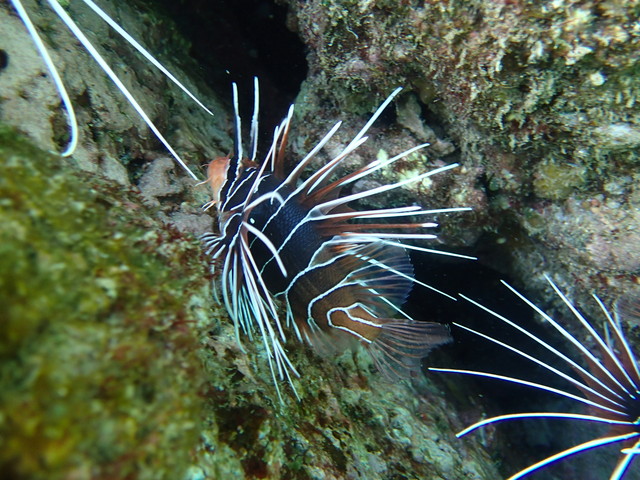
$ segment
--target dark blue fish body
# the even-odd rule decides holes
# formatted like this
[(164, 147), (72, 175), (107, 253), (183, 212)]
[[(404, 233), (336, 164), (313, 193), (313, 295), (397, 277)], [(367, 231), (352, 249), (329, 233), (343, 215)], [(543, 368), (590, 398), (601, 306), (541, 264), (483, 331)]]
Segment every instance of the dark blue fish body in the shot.
[[(308, 209), (294, 201), (290, 201), (283, 207), (277, 200), (273, 199), (261, 204), (254, 208), (248, 217), (251, 224), (256, 228), (262, 231), (275, 246), (279, 246), (279, 253), (285, 268), (286, 272), (300, 272), (308, 265), (312, 255), (321, 247), (323, 240), (320, 234), (312, 223), (304, 223), (303, 219), (308, 215)], [(277, 295), (284, 293), (289, 281), (278, 267), (267, 247), (254, 236), (250, 236), (250, 247), (253, 255), (272, 294)], [(261, 184), (258, 190), (257, 195), (266, 194), (275, 190), (280, 185), (280, 181), (273, 176), (269, 176)], [(285, 197), (292, 195), (292, 189), (288, 187), (283, 187), (280, 193)]]
[[(297, 373), (286, 356), (283, 346), (290, 334), (324, 351), (342, 348), (346, 340), (358, 341), (368, 348), (380, 369), (389, 375), (406, 374), (418, 369), (422, 357), (433, 347), (450, 340), (448, 329), (440, 324), (415, 321), (400, 310), (416, 280), (405, 248), (423, 249), (400, 241), (436, 238), (421, 231), (434, 223), (410, 223), (396, 220), (438, 212), (465, 210), (458, 208), (429, 211), (413, 206), (357, 211), (348, 206), (352, 202), (414, 182), (455, 166), (443, 167), (394, 184), (381, 186), (360, 193), (341, 196), (344, 187), (416, 151), (417, 147), (386, 161), (375, 161), (341, 178), (330, 181), (341, 162), (365, 140), (364, 133), (400, 89), (386, 100), (362, 130), (338, 156), (303, 180), (300, 174), (337, 129), (339, 124), (288, 174), (284, 175), (285, 149), (292, 112), (275, 131), (272, 146), (261, 165), (255, 163), (257, 130), (257, 103), (251, 127), (251, 159), (245, 159), (238, 134), (236, 155), (217, 159), (209, 165), (209, 176), (219, 217), (220, 233), (202, 237), (219, 275), (223, 299), (238, 331), (258, 330), (263, 337), (274, 379), (289, 377), (289, 372)], [(240, 120), (236, 112), (236, 130), (240, 132)], [(234, 101), (237, 106), (237, 91), (234, 87)]]

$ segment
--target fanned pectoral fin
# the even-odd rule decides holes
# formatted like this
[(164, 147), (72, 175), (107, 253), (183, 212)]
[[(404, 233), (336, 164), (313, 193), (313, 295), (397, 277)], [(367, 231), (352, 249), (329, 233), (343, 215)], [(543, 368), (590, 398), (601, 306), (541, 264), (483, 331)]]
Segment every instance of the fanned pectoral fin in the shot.
[(378, 336), (367, 346), (379, 370), (389, 378), (395, 379), (399, 376), (407, 376), (420, 371), (420, 361), (435, 347), (450, 342), (452, 338), (447, 326), (432, 322), (390, 321), (380, 324)]

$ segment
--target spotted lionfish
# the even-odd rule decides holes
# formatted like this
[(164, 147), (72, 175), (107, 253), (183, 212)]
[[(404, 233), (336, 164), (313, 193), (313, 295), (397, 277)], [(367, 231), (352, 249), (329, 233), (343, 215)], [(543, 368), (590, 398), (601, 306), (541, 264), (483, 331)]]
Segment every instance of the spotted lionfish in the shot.
[[(361, 168), (336, 179), (337, 173), (351, 154), (367, 140), (366, 133), (402, 88), (394, 90), (357, 134), (337, 156), (305, 178), (304, 172), (341, 126), (339, 121), (289, 173), (285, 173), (287, 144), (294, 107), (275, 129), (272, 143), (262, 162), (257, 164), (259, 89), (257, 78), (254, 84), (254, 111), (250, 126), (249, 153), (244, 155), (237, 85), (233, 85), (236, 137), (234, 155), (216, 159), (209, 164), (207, 180), (213, 191), (213, 199), (204, 208), (217, 207), (220, 234), (205, 234), (203, 240), (219, 282), (223, 301), (233, 321), (239, 342), (241, 330), (251, 338), (256, 331), (262, 339), (273, 379), (280, 399), (279, 381), (288, 381), (293, 387), (292, 376), (299, 375), (286, 353), (285, 345), (290, 336), (325, 351), (343, 348), (351, 339), (367, 346), (378, 368), (390, 376), (406, 374), (419, 368), (420, 360), (431, 348), (450, 340), (448, 328), (438, 323), (415, 321), (401, 309), (414, 283), (442, 293), (415, 278), (407, 250), (462, 256), (411, 244), (410, 240), (432, 240), (436, 236), (423, 230), (437, 226), (435, 222), (415, 221), (426, 216), (468, 210), (464, 207), (425, 209), (417, 205), (356, 210), (349, 205), (455, 168), (457, 164), (448, 165), (398, 181), (355, 193), (341, 194), (360, 180), (368, 178), (427, 146), (419, 145), (388, 159), (377, 159)], [(94, 46), (57, 0), (47, 0), (52, 8), (114, 83), (187, 173), (194, 179), (199, 179), (176, 153)], [(20, 0), (11, 0), (37, 46), (57, 86), (69, 117), (71, 139), (63, 155), (71, 155), (77, 141), (77, 128), (72, 106), (61, 79)], [(204, 108), (187, 89), (135, 40), (91, 0), (81, 0), (120, 35)]]
[(587, 319), (549, 277), (544, 276), (557, 295), (593, 340), (595, 347), (592, 351), (553, 318), (509, 284), (502, 282), (506, 287), (551, 325), (569, 343), (574, 353), (564, 352), (497, 312), (463, 295), (465, 299), (536, 342), (568, 368), (572, 374), (554, 366), (549, 359), (537, 357), (486, 334), (456, 323), (456, 326), (496, 344), (542, 367), (566, 383), (568, 389), (562, 389), (524, 379), (478, 371), (440, 368), (429, 368), (435, 371), (470, 375), (499, 380), (549, 392), (587, 406), (590, 412), (586, 414), (567, 412), (532, 412), (501, 415), (479, 421), (458, 433), (459, 438), (483, 427), (505, 421), (536, 418), (573, 420), (610, 426), (608, 433), (572, 447), (541, 460), (511, 476), (509, 480), (522, 478), (555, 462), (586, 451), (613, 444), (620, 445), (620, 458), (611, 475), (610, 480), (620, 480), (629, 471), (634, 460), (640, 452), (640, 372), (637, 360), (623, 332), (620, 320), (620, 307), (612, 315), (597, 295), (593, 296), (605, 319), (605, 335), (600, 334)]

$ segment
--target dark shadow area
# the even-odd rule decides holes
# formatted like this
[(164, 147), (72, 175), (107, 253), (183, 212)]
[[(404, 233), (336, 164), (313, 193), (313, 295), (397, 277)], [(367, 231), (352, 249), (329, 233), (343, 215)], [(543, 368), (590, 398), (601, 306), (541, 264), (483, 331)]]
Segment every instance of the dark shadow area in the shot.
[[(459, 299), (454, 301), (419, 286), (415, 287), (404, 310), (416, 319), (450, 324), (455, 322), (483, 333), (539, 359), (580, 380), (580, 376), (552, 353), (531, 339), (469, 302), (457, 296), (459, 292), (504, 316), (579, 362), (580, 356), (555, 329), (542, 323), (538, 315), (499, 281), (504, 279), (522, 293), (523, 289), (498, 272), (478, 261), (459, 260), (435, 255), (412, 255), (416, 278)], [(506, 477), (519, 470), (562, 450), (607, 433), (606, 428), (584, 422), (536, 419), (503, 422), (477, 430), (461, 442), (481, 442), (494, 457)], [(487, 417), (512, 413), (533, 412), (560, 412), (593, 413), (584, 405), (548, 392), (503, 381), (449, 373), (426, 372), (428, 376), (445, 392), (447, 400), (466, 426)], [(560, 389), (582, 397), (579, 390), (553, 373), (505, 348), (456, 326), (452, 326), (453, 343), (434, 350), (422, 363), (426, 366), (479, 371), (514, 377)], [(612, 455), (605, 455), (604, 450), (588, 453), (560, 462), (552, 468), (545, 469), (530, 478), (602, 478), (603, 471), (610, 473), (616, 460), (615, 449), (611, 449)], [(583, 469), (585, 459), (594, 465), (594, 477)], [(555, 316), (556, 320), (563, 324), (563, 316)]]
[(250, 118), (253, 102), (253, 77), (257, 76), (260, 80), (261, 102), (261, 123), (268, 127), (269, 133), (278, 124), (299, 91), (301, 83), (307, 75), (307, 68), (304, 45), (295, 33), (289, 30), (286, 25), (287, 8), (268, 0), (157, 0), (154, 4), (176, 22), (181, 33), (191, 44), (188, 54), (201, 65), (203, 76), (211, 87), (221, 93), (220, 98), (231, 98), (231, 82), (238, 82), (242, 118)]

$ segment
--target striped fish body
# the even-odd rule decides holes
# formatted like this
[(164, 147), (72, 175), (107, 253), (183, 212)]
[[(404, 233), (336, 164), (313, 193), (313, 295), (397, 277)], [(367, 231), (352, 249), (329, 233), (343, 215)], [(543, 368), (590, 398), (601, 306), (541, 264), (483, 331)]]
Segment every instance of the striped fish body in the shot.
[[(218, 275), (223, 302), (233, 320), (238, 341), (242, 330), (250, 336), (257, 331), (262, 338), (278, 395), (278, 379), (291, 381), (298, 373), (288, 358), (283, 346), (292, 330), (297, 338), (314, 343), (320, 333), (349, 335), (367, 343), (381, 366), (388, 365), (390, 371), (403, 370), (403, 357), (418, 358), (433, 346), (448, 340), (448, 330), (440, 325), (415, 322), (405, 315), (406, 320), (396, 321), (390, 318), (402, 314), (400, 307), (411, 285), (412, 273), (400, 239), (422, 240), (434, 237), (425, 233), (394, 235), (385, 228), (422, 228), (434, 224), (373, 224), (363, 228), (353, 223), (361, 219), (393, 219), (437, 213), (466, 210), (462, 208), (426, 210), (413, 206), (353, 212), (347, 206), (350, 202), (417, 182), (456, 166), (451, 165), (420, 174), (415, 177), (355, 194), (339, 197), (342, 187), (365, 177), (426, 146), (418, 146), (385, 161), (376, 161), (334, 182), (328, 180), (347, 157), (365, 142), (368, 129), (401, 89), (396, 89), (340, 154), (302, 182), (300, 175), (340, 126), (340, 121), (288, 175), (284, 175), (284, 155), (293, 109), (275, 130), (271, 147), (261, 164), (256, 163), (258, 128), (258, 85), (255, 79), (254, 116), (251, 122), (249, 160), (243, 155), (237, 88), (233, 85), (236, 128), (235, 155), (211, 161), (207, 181), (213, 189), (213, 198), (205, 208), (217, 206), (220, 232), (203, 236), (206, 251), (212, 256), (212, 267)], [(59, 2), (51, 0), (50, 6), (188, 175), (195, 180), (200, 180), (168, 142), (123, 82)], [(21, 0), (10, 0), (43, 59), (67, 112), (70, 139), (62, 155), (72, 155), (78, 142), (78, 121), (64, 83)], [(213, 114), (174, 76), (138, 42), (94, 2), (84, 0), (85, 4), (127, 42), (208, 113)], [(284, 307), (287, 322), (282, 321), (278, 303)], [(433, 252), (430, 248), (406, 247)]]
[[(402, 248), (375, 243), (363, 246), (343, 244), (339, 235), (331, 234), (335, 230), (321, 219), (309, 220), (312, 211), (304, 204), (305, 196), (295, 192), (274, 175), (264, 175), (253, 195), (260, 197), (276, 192), (287, 201), (283, 204), (274, 197), (260, 203), (249, 211), (244, 220), (262, 233), (278, 251), (286, 276), (278, 265), (271, 250), (251, 232), (246, 233), (251, 255), (271, 295), (284, 300), (297, 326), (305, 331), (310, 323), (325, 331), (331, 331), (331, 318), (341, 318), (340, 325), (344, 330), (350, 323), (354, 332), (368, 331), (362, 340), (373, 340), (380, 331), (373, 326), (385, 323), (380, 319), (375, 319), (374, 312), (392, 317), (394, 313), (375, 301), (376, 296), (383, 295), (399, 308), (404, 302), (412, 287), (411, 280), (391, 274), (378, 266), (370, 265), (371, 259), (398, 270), (410, 277), (413, 272), (408, 255)], [(241, 205), (247, 197), (259, 170), (252, 166), (241, 173), (237, 183), (242, 186), (223, 202), (220, 216), (227, 225), (235, 224), (233, 235), (241, 235)], [(369, 306), (370, 313), (363, 306), (356, 309), (369, 325), (358, 325), (357, 321), (348, 319), (343, 309), (354, 309), (356, 305)]]
[[(314, 219), (310, 208), (305, 204), (308, 197), (283, 184), (283, 180), (272, 174), (263, 176), (252, 194), (256, 197), (270, 197), (245, 213), (244, 221), (259, 231), (273, 244), (271, 249), (250, 231), (242, 233), (242, 227), (236, 227), (234, 235), (246, 235), (247, 243), (256, 268), (270, 295), (281, 302), (286, 313), (288, 327), (292, 327), (297, 337), (324, 352), (334, 352), (355, 339), (372, 346), (380, 336), (395, 337), (393, 327), (410, 326), (420, 341), (419, 348), (407, 338), (393, 338), (394, 347), (380, 352), (388, 359), (376, 359), (384, 373), (406, 372), (415, 369), (420, 358), (426, 353), (424, 341), (428, 335), (431, 342), (448, 340), (448, 330), (443, 326), (431, 323), (401, 322), (393, 318), (411, 291), (413, 270), (409, 257), (403, 248), (378, 242), (345, 243), (342, 236), (348, 229), (348, 224), (331, 225), (321, 216)], [(240, 225), (241, 205), (247, 197), (259, 170), (252, 166), (240, 173), (238, 184), (243, 186), (224, 202), (220, 218), (233, 219)], [(273, 248), (277, 250), (281, 267), (275, 259)]]
[[(218, 210), (220, 234), (207, 234), (203, 238), (207, 251), (213, 258), (213, 268), (219, 275), (223, 300), (236, 327), (236, 334), (258, 330), (263, 339), (275, 382), (298, 374), (285, 353), (284, 346), (290, 335), (307, 342), (321, 351), (336, 352), (350, 340), (362, 342), (369, 350), (379, 368), (391, 376), (403, 375), (419, 369), (421, 360), (432, 347), (450, 341), (449, 330), (441, 324), (414, 321), (401, 310), (414, 282), (412, 266), (404, 245), (398, 239), (424, 240), (435, 236), (421, 232), (432, 223), (398, 223), (397, 219), (433, 213), (415, 206), (353, 211), (349, 203), (423, 179), (452, 165), (407, 180), (358, 193), (341, 196), (344, 187), (415, 151), (411, 150), (386, 161), (376, 161), (336, 180), (330, 180), (341, 162), (366, 139), (364, 133), (397, 91), (374, 114), (372, 119), (340, 154), (303, 180), (301, 174), (322, 146), (335, 133), (339, 124), (288, 174), (284, 174), (285, 148), (293, 109), (275, 132), (270, 150), (262, 164), (256, 164), (257, 112), (252, 122), (251, 159), (244, 158), (238, 134), (236, 155), (215, 160), (209, 167), (209, 182), (214, 192), (213, 201)], [(236, 112), (236, 130), (240, 132), (240, 119)], [(237, 106), (237, 91), (234, 87), (234, 102)], [(406, 230), (418, 233), (393, 233)]]
[(256, 192), (257, 196), (267, 195), (281, 187), (278, 192), (284, 198), (289, 198), (286, 204), (282, 205), (275, 199), (268, 200), (255, 207), (248, 216), (248, 222), (263, 233), (277, 249), (286, 271), (286, 277), (274, 260), (274, 256), (264, 244), (251, 234), (249, 243), (251, 252), (272, 295), (282, 295), (289, 288), (293, 275), (306, 269), (315, 253), (320, 249), (324, 241), (312, 222), (304, 222), (305, 217), (309, 214), (309, 209), (302, 205), (295, 198), (291, 198), (292, 190), (289, 186), (281, 186), (282, 180), (277, 178), (273, 175), (269, 175), (262, 180)]

